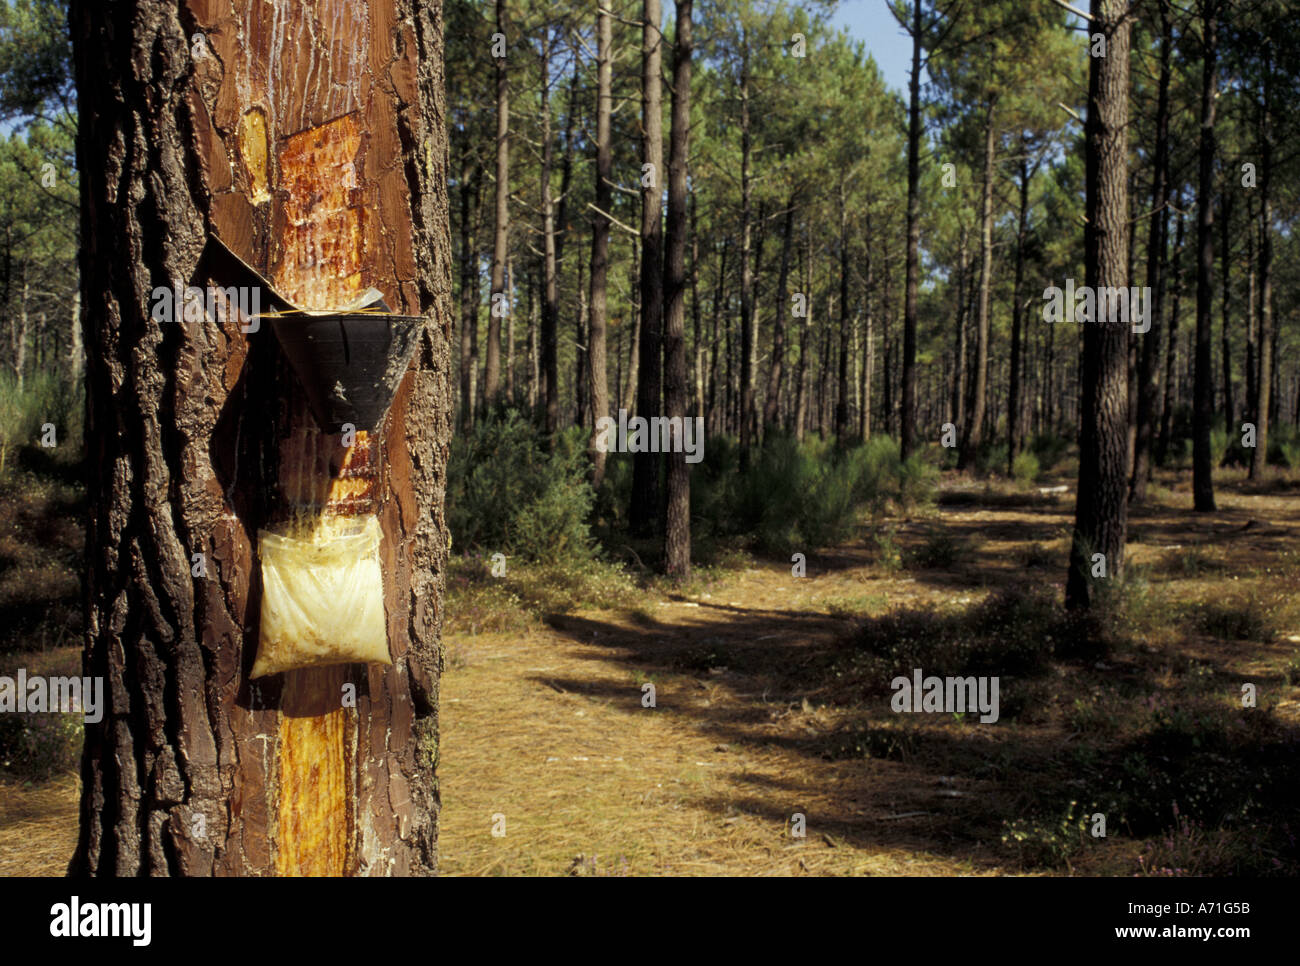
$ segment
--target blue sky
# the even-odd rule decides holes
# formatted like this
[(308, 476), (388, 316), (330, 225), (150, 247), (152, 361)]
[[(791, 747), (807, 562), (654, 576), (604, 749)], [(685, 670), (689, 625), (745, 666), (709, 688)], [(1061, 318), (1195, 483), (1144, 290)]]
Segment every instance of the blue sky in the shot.
[(846, 28), (852, 36), (863, 41), (879, 66), (887, 83), (894, 88), (905, 90), (909, 80), (911, 50), (910, 39), (901, 29), (887, 7), (886, 0), (841, 0), (831, 22), (834, 26)]

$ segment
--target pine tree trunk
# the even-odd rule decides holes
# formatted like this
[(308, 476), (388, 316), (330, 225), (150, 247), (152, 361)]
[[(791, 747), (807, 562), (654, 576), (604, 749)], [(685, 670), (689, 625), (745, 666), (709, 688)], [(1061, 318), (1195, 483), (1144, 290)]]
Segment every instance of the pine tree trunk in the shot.
[[(910, 455), (915, 445), (915, 368), (918, 309), (920, 215), (919, 159), (921, 132), (920, 106), (921, 54), (923, 35), (922, 0), (913, 0), (912, 59), (909, 84), (907, 236), (903, 349), (903, 374), (900, 445), (900, 455), (904, 460)], [(886, 396), (887, 423), (889, 410), (888, 390)], [(888, 370), (888, 346), (886, 356)]]
[(994, 103), (989, 103), (985, 120), (985, 145), (983, 183), (981, 208), (980, 269), (977, 308), (975, 358), (970, 407), (959, 460), (959, 468), (966, 468), (973, 463), (983, 438), (987, 401), (987, 387), (990, 332), (990, 311), (992, 276), (992, 259), (993, 200), (995, 169), (995, 153)]
[(509, 232), (509, 196), (510, 184), (509, 161), (510, 134), (509, 119), (508, 46), (506, 42), (506, 0), (495, 0), (496, 32), (494, 47), (499, 43), (505, 47), (502, 57), (493, 52), (497, 93), (496, 170), (493, 260), (491, 270), (489, 312), (483, 394), (485, 408), (496, 402), (500, 392), (501, 343), (500, 300), (509, 298), (505, 288), (505, 269)]
[(1193, 401), (1193, 489), (1194, 509), (1199, 512), (1213, 512), (1216, 508), (1212, 478), (1213, 462), (1211, 435), (1214, 401), (1212, 361), (1212, 315), (1214, 252), (1213, 220), (1214, 216), (1213, 196), (1214, 160), (1216, 151), (1215, 124), (1217, 85), (1217, 0), (1202, 0), (1201, 35), (1203, 42), (1200, 135), (1198, 154), (1198, 219), (1197, 232), (1198, 264), (1196, 294), (1197, 317), (1195, 335)]
[[(643, 0), (642, 90), (643, 94), (643, 165), (649, 165), (649, 180), (643, 180), (642, 197), (640, 293), (641, 314), (637, 414), (648, 421), (661, 414), (662, 401), (663, 233), (662, 202), (663, 180), (661, 86), (662, 44), (660, 0)], [(641, 451), (633, 456), (633, 482), (629, 520), (633, 532), (640, 536), (651, 536), (658, 528), (661, 518), (660, 455)]]
[(540, 60), (541, 94), (540, 100), (541, 118), (542, 161), (540, 175), (540, 203), (542, 216), (544, 297), (542, 309), (541, 364), (543, 379), (544, 426), (547, 437), (553, 437), (559, 428), (560, 410), (558, 356), (558, 323), (559, 305), (557, 283), (557, 259), (555, 217), (551, 185), (553, 150), (549, 93), (551, 29), (547, 24), (543, 29)]
[[(1095, 601), (1100, 580), (1117, 581), (1122, 577), (1127, 515), (1127, 430), (1128, 385), (1126, 372), (1130, 326), (1127, 318), (1101, 309), (1100, 303), (1084, 325), (1080, 409), (1080, 453), (1075, 525), (1066, 590), (1066, 605), (1073, 608), (1087, 608)], [(1092, 0), (1092, 30), (1106, 35), (1106, 56), (1091, 58), (1086, 137), (1086, 192), (1085, 263), (1086, 285), (1092, 289), (1127, 287), (1127, 231), (1128, 211), (1127, 144), (1130, 22), (1125, 13), (1128, 0)]]
[(1144, 500), (1151, 471), (1152, 449), (1159, 410), (1160, 363), (1168, 233), (1169, 171), (1169, 91), (1171, 75), (1172, 35), (1168, 0), (1158, 0), (1160, 27), (1160, 63), (1155, 130), (1155, 150), (1152, 189), (1152, 216), (1148, 228), (1146, 279), (1151, 295), (1149, 310), (1150, 330), (1143, 335), (1139, 363), (1138, 389), (1133, 471), (1130, 483), (1130, 500)]
[(1267, 471), (1267, 454), (1270, 422), (1275, 395), (1273, 385), (1274, 378), (1275, 340), (1272, 301), (1272, 276), (1271, 187), (1272, 147), (1269, 129), (1271, 57), (1266, 54), (1263, 93), (1263, 109), (1260, 115), (1261, 162), (1259, 175), (1260, 213), (1259, 231), (1260, 237), (1259, 276), (1260, 280), (1259, 345), (1259, 371), (1256, 383), (1258, 398), (1254, 414), (1257, 428), (1256, 447), (1253, 451), (1249, 474), (1251, 479), (1261, 479)]
[(597, 20), (598, 50), (597, 73), (597, 106), (595, 204), (600, 211), (593, 213), (590, 272), (589, 377), (589, 392), (592, 423), (588, 451), (592, 464), (592, 485), (599, 489), (604, 477), (606, 454), (596, 446), (595, 420), (609, 415), (607, 367), (607, 280), (610, 221), (602, 212), (609, 212), (612, 192), (610, 181), (612, 174), (611, 135), (612, 21), (608, 7), (599, 4)]
[[(692, 61), (692, 0), (676, 0), (676, 28), (668, 184), (667, 245), (664, 288), (665, 294), (664, 348), (665, 370), (665, 414), (670, 420), (680, 418), (684, 434), (687, 415), (687, 376), (685, 330), (685, 300), (687, 281), (685, 266), (687, 222), (687, 164), (689, 149)], [(684, 581), (690, 577), (690, 470), (680, 438), (667, 457), (667, 488), (664, 527), (665, 538), (664, 573), (671, 577)]]
[(1221, 268), (1221, 352), (1223, 387), (1223, 414), (1225, 430), (1230, 436), (1235, 429), (1231, 357), (1230, 313), (1231, 305), (1230, 262), (1230, 240), (1229, 235), (1232, 208), (1231, 193), (1226, 193), (1221, 200), (1221, 210), (1222, 222), (1220, 226), (1221, 242), (1220, 262)]
[(460, 233), (461, 248), (460, 283), (461, 309), (460, 363), (461, 427), (466, 432), (472, 425), (477, 410), (478, 330), (479, 287), (477, 239), (475, 230), (477, 220), (471, 215), (479, 209), (481, 166), (475, 164), (472, 169), (467, 159), (461, 170), (460, 185), (461, 204)]
[[(1015, 460), (1021, 446), (1022, 385), (1021, 381), (1022, 321), (1023, 314), (1022, 297), (1024, 274), (1030, 171), (1027, 158), (1020, 161), (1020, 178), (1018, 187), (1019, 201), (1016, 242), (1016, 256), (1012, 312), (1013, 316), (1008, 395), (1008, 475), (1013, 475)], [(1022, 142), (1022, 151), (1027, 147)]]
[(765, 430), (776, 427), (779, 419), (780, 393), (783, 375), (786, 337), (785, 319), (790, 305), (788, 295), (789, 271), (792, 247), (795, 198), (793, 194), (788, 200), (782, 233), (782, 252), (778, 280), (776, 309), (774, 316), (772, 359), (766, 391), (763, 422)]
[[(451, 288), (441, 2), (324, 0), (315, 6), (242, 0), (217, 10), (165, 0), (117, 4), (75, 0), (70, 15), (78, 93), (83, 246), (80, 260), (87, 369), (88, 504), (85, 675), (103, 676), (109, 708), (101, 723), (88, 726), (82, 769), (81, 831), (72, 872), (108, 875), (422, 874), (436, 870), (439, 630), (448, 539), (441, 508), (452, 417)], [(232, 284), (197, 270), (209, 229), (293, 297), (327, 303), (374, 284), (397, 310), (427, 315), (421, 345), (371, 452), (375, 506), (381, 525), (387, 630), (394, 666), (353, 665), (289, 672), (249, 684), (261, 597), (256, 538), (289, 477), (322, 484), (340, 442), (319, 432), (268, 325), (245, 336), (235, 313), (201, 323), (155, 321), (147, 303), (155, 286)], [(203, 33), (215, 56), (191, 57), (194, 33)], [(355, 685), (355, 708), (340, 700)]]

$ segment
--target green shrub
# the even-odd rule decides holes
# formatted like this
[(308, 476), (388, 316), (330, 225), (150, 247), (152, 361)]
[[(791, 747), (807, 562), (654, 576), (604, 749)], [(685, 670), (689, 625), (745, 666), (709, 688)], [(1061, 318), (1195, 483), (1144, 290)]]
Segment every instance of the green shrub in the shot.
[(1021, 451), (1016, 456), (1012, 464), (1012, 476), (1019, 483), (1026, 485), (1033, 484), (1037, 479), (1040, 472), (1040, 464), (1038, 458), (1030, 451)]
[(79, 713), (50, 712), (44, 713), (0, 715), (0, 769), (22, 780), (43, 781), (75, 769), (79, 763), (84, 735), (84, 717)]
[(447, 518), (456, 550), (476, 548), (537, 561), (552, 562), (589, 558), (595, 550), (587, 523), (595, 498), (587, 479), (586, 432), (577, 426), (556, 435), (551, 452), (546, 452), (544, 435), (516, 411), (506, 410), (500, 416), (478, 424), (468, 435), (453, 439), (448, 469)]
[(25, 379), (21, 392), (11, 373), (0, 374), (0, 472), (9, 466), (12, 450), (25, 445), (38, 445), (44, 424), (51, 423), (55, 428), (55, 438), (59, 447), (71, 446), (79, 453), (82, 443), (84, 416), (84, 389), (79, 385), (73, 385), (53, 373), (37, 373)]
[(862, 511), (880, 512), (890, 505), (911, 506), (932, 498), (937, 470), (919, 453), (902, 462), (896, 440), (878, 436), (863, 444), (841, 450), (832, 441), (813, 438), (800, 442), (787, 433), (771, 433), (755, 451), (743, 472), (738, 447), (729, 437), (714, 437), (706, 443), (707, 459), (695, 467), (692, 477), (693, 526), (697, 536), (736, 537), (762, 551), (782, 553), (836, 544), (849, 536)]
[(1063, 459), (1070, 447), (1071, 441), (1065, 437), (1053, 434), (1037, 434), (1032, 439), (1028, 448), (1038, 460), (1041, 473), (1050, 471)]

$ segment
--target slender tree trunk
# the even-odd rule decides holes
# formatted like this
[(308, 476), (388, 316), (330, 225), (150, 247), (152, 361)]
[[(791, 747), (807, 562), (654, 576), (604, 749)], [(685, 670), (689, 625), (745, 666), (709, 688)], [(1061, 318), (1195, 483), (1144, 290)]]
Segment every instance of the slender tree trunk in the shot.
[(834, 429), (837, 447), (846, 447), (849, 442), (849, 343), (850, 339), (849, 298), (849, 250), (847, 207), (844, 182), (840, 183), (840, 297), (838, 393), (835, 415)]
[(1169, 13), (1169, 0), (1157, 0), (1160, 28), (1160, 66), (1155, 127), (1155, 150), (1152, 189), (1152, 214), (1148, 228), (1146, 278), (1151, 294), (1149, 309), (1150, 330), (1143, 335), (1139, 361), (1138, 391), (1133, 470), (1130, 486), (1130, 500), (1143, 501), (1151, 472), (1151, 455), (1156, 421), (1159, 414), (1160, 362), (1168, 233), (1169, 173), (1169, 94), (1173, 37)]
[(779, 421), (780, 393), (784, 362), (786, 335), (785, 318), (790, 309), (788, 286), (790, 259), (792, 247), (795, 198), (793, 193), (788, 200), (782, 233), (782, 250), (777, 289), (777, 306), (774, 316), (772, 361), (767, 384), (763, 423), (766, 430), (775, 427)]
[(870, 439), (871, 431), (871, 399), (872, 375), (874, 360), (874, 337), (871, 298), (873, 287), (873, 268), (871, 254), (871, 220), (869, 212), (866, 219), (866, 235), (864, 239), (865, 282), (864, 305), (864, 360), (861, 377), (861, 393), (862, 403), (860, 413), (859, 440), (864, 443)]
[(960, 236), (957, 283), (957, 302), (954, 313), (956, 320), (956, 342), (953, 379), (954, 383), (952, 406), (954, 427), (964, 427), (967, 390), (966, 368), (967, 342), (966, 319), (968, 301), (966, 295), (966, 281), (968, 269), (968, 238), (966, 229), (963, 225)]
[[(624, 389), (622, 408), (631, 413), (635, 412), (639, 389), (639, 368), (642, 312), (641, 302), (638, 297), (633, 312), (633, 326), (629, 342), (627, 380)], [(632, 277), (640, 280), (640, 249), (638, 245), (633, 245), (633, 254)]]
[[(1128, 387), (1126, 371), (1130, 324), (1113, 312), (1102, 312), (1100, 304), (1084, 325), (1080, 409), (1080, 452), (1075, 525), (1066, 590), (1066, 606), (1085, 609), (1094, 603), (1102, 580), (1121, 580), (1127, 519), (1127, 425)], [(1126, 15), (1127, 0), (1091, 0), (1092, 30), (1106, 35), (1106, 56), (1089, 58), (1089, 95), (1086, 125), (1086, 191), (1085, 264), (1086, 284), (1094, 293), (1104, 288), (1128, 287), (1126, 241), (1128, 216), (1127, 139), (1129, 87), (1129, 50), (1131, 22)]]
[(690, 224), (689, 228), (691, 256), (690, 282), (693, 325), (693, 354), (692, 369), (694, 385), (692, 408), (697, 416), (704, 416), (704, 362), (702, 311), (699, 294), (700, 265), (698, 224), (695, 195), (693, 192), (689, 198)]
[(518, 291), (515, 274), (513, 270), (513, 255), (507, 257), (506, 283), (505, 284), (507, 296), (506, 308), (505, 357), (505, 377), (506, 397), (513, 406), (515, 399), (515, 313), (518, 297)]
[[(1247, 296), (1244, 376), (1246, 383), (1243, 421), (1257, 422), (1255, 415), (1258, 410), (1258, 389), (1257, 385), (1258, 365), (1257, 265), (1255, 244), (1256, 230), (1252, 225), (1246, 233), (1247, 255)], [(1254, 205), (1247, 204), (1247, 222), (1250, 226), (1256, 219)]]
[(980, 247), (981, 261), (978, 296), (975, 363), (971, 404), (959, 460), (959, 469), (972, 465), (983, 439), (984, 425), (986, 417), (992, 271), (993, 185), (995, 174), (995, 129), (994, 120), (995, 102), (991, 101), (987, 107), (984, 132), (985, 150), (981, 212), (981, 238)]
[[(731, 242), (729, 236), (723, 243), (719, 259), (719, 265), (711, 311), (710, 361), (707, 406), (711, 432), (720, 433), (725, 431), (725, 420), (723, 416), (725, 401), (720, 402), (718, 396), (720, 345), (720, 328), (723, 309), (727, 257)], [(721, 394), (725, 399), (725, 390)]]
[[(1019, 199), (1015, 273), (1013, 289), (1012, 327), (1008, 403), (1008, 476), (1013, 473), (1015, 460), (1021, 448), (1021, 411), (1023, 407), (1021, 379), (1022, 325), (1023, 308), (1022, 301), (1028, 210), (1030, 171), (1027, 157), (1020, 160)], [(1022, 142), (1022, 153), (1028, 148)]]
[(1218, 0), (1201, 0), (1201, 31), (1203, 50), (1198, 183), (1198, 267), (1196, 293), (1197, 315), (1195, 338), (1195, 368), (1193, 392), (1193, 485), (1194, 509), (1199, 512), (1210, 512), (1216, 510), (1212, 475), (1211, 428), (1214, 402), (1212, 360), (1212, 314), (1214, 251), (1213, 221), (1214, 217), (1214, 158), (1216, 150), (1215, 126), (1218, 42)]
[(72, 384), (77, 386), (81, 383), (84, 371), (85, 359), (80, 318), (81, 294), (79, 288), (73, 295), (73, 303), (70, 314), (71, 325), (70, 332), (69, 366)]
[(1220, 228), (1222, 245), (1220, 255), (1221, 275), (1221, 345), (1223, 388), (1223, 414), (1225, 430), (1230, 436), (1235, 430), (1234, 399), (1231, 370), (1231, 344), (1230, 321), (1231, 294), (1230, 275), (1230, 243), (1229, 232), (1232, 208), (1231, 193), (1224, 193), (1221, 199), (1221, 213), (1222, 221)]
[[(484, 381), (484, 403), (489, 407), (496, 402), (500, 391), (501, 309), (508, 296), (505, 290), (505, 275), (509, 230), (509, 151), (510, 139), (509, 116), (509, 93), (507, 57), (494, 55), (497, 96), (495, 218), (493, 260), (491, 272), (489, 313)], [(506, 34), (506, 0), (495, 0), (496, 28), (503, 45)]]
[(751, 260), (752, 230), (752, 201), (750, 88), (748, 39), (742, 38), (743, 49), (740, 92), (741, 108), (741, 192), (742, 196), (741, 225), (741, 288), (740, 295), (741, 333), (740, 454), (742, 469), (748, 467), (754, 441), (753, 437), (755, 427), (751, 425), (750, 413), (754, 406), (755, 386), (750, 374), (756, 369), (756, 337), (753, 266)]
[[(664, 355), (665, 359), (665, 411), (669, 419), (681, 419), (683, 434), (687, 417), (687, 377), (685, 331), (685, 301), (687, 281), (685, 266), (687, 223), (687, 161), (689, 154), (689, 138), (692, 62), (692, 0), (676, 0), (676, 27), (670, 144), (665, 281)], [(665, 574), (680, 581), (690, 576), (690, 473), (683, 442), (678, 439), (667, 457), (667, 494), (664, 525), (665, 541)]]
[[(642, 201), (640, 294), (641, 298), (640, 367), (637, 413), (648, 421), (659, 415), (662, 407), (663, 297), (663, 221), (662, 204), (663, 178), (661, 88), (662, 37), (660, 0), (643, 0), (642, 92), (643, 96), (643, 165), (649, 165), (647, 181), (643, 176)], [(632, 492), (629, 519), (633, 532), (640, 536), (652, 536), (660, 525), (662, 493), (660, 478), (661, 459), (659, 453), (643, 452), (635, 454)]]
[(24, 392), (27, 351), (30, 333), (30, 325), (29, 304), (30, 300), (29, 265), (24, 261), (23, 268), (23, 280), (20, 298), (19, 318), (15, 343), (13, 366), (18, 394)]
[(915, 371), (918, 304), (920, 213), (919, 159), (921, 130), (920, 117), (920, 94), (921, 52), (924, 33), (921, 0), (913, 0), (912, 59), (909, 83), (907, 237), (903, 347), (903, 375), (901, 415), (900, 454), (904, 460), (911, 454), (915, 445)]
[(1156, 449), (1156, 461), (1161, 465), (1165, 464), (1171, 439), (1174, 412), (1177, 400), (1177, 377), (1176, 368), (1180, 304), (1184, 286), (1183, 260), (1185, 241), (1185, 220), (1182, 210), (1182, 197), (1179, 193), (1179, 211), (1176, 221), (1174, 253), (1174, 281), (1172, 289), (1163, 383), (1163, 400), (1160, 416), (1160, 432)]
[(1260, 113), (1259, 130), (1261, 149), (1259, 180), (1260, 211), (1259, 234), (1260, 255), (1259, 260), (1260, 293), (1259, 332), (1259, 373), (1256, 381), (1258, 400), (1254, 414), (1256, 419), (1256, 447), (1253, 452), (1249, 474), (1251, 479), (1261, 479), (1267, 472), (1267, 453), (1274, 392), (1275, 333), (1273, 328), (1272, 277), (1271, 185), (1272, 147), (1269, 124), (1270, 100), (1271, 56), (1266, 52), (1263, 91), (1263, 108)]
[(588, 339), (588, 369), (591, 421), (588, 451), (592, 466), (591, 479), (593, 487), (599, 488), (604, 478), (606, 455), (596, 444), (597, 435), (595, 421), (609, 414), (607, 367), (607, 280), (610, 221), (602, 212), (609, 212), (612, 203), (611, 96), (612, 74), (612, 20), (609, 8), (601, 0), (597, 14), (597, 95), (595, 203), (600, 212), (593, 213), (590, 271), (590, 315)]
[[(70, 871), (80, 875), (404, 875), (432, 873), (436, 869), (439, 628), (448, 540), (441, 507), (455, 396), (451, 365), (452, 253), (448, 214), (441, 2), (379, 0), (357, 16), (331, 17), (287, 0), (185, 8), (170, 0), (112, 4), (74, 0), (70, 15), (78, 98), (82, 215), (80, 264), (87, 366), (88, 511), (84, 674), (104, 679), (108, 708), (86, 731), (79, 842)], [(245, 335), (237, 312), (201, 323), (155, 320), (147, 299), (154, 286), (233, 284), (217, 261), (199, 259), (209, 230), (292, 299), (326, 305), (357, 295), (362, 273), (398, 310), (426, 317), (418, 349), (382, 428), (352, 448), (350, 487), (366, 489), (381, 526), (386, 626), (393, 666), (354, 664), (294, 671), (249, 683), (259, 620), (258, 531), (331, 489), (341, 438), (321, 433), (268, 325)], [(195, 64), (188, 49), (193, 31), (230, 39), (223, 64)], [(216, 179), (236, 157), (250, 176), (234, 185)], [(380, 254), (380, 230), (410, 242)], [(296, 226), (274, 252), (272, 225)]]
[(804, 274), (805, 316), (801, 327), (799, 360), (796, 381), (796, 396), (793, 429), (797, 441), (802, 442), (806, 428), (808, 387), (807, 382), (809, 343), (813, 313), (812, 268), (810, 228), (805, 236), (804, 260)]
[(542, 161), (540, 179), (544, 256), (544, 297), (542, 310), (541, 361), (544, 383), (544, 428), (548, 437), (553, 437), (559, 428), (560, 410), (558, 356), (558, 301), (556, 236), (551, 181), (553, 153), (549, 96), (550, 26), (546, 24), (543, 35), (540, 60), (541, 72), (541, 123)]
[(468, 431), (473, 424), (476, 408), (478, 356), (477, 337), (479, 296), (478, 255), (474, 227), (474, 212), (478, 206), (480, 167), (470, 165), (467, 158), (460, 177), (460, 241), (461, 245), (460, 288), (461, 304), (460, 363), (461, 431)]

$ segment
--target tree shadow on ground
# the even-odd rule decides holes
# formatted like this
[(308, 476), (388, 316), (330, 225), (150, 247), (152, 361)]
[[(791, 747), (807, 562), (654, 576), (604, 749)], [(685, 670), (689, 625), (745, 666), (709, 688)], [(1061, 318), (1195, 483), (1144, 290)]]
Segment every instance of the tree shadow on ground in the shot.
[[(1034, 636), (1062, 632), (1057, 611), (963, 613), (941, 616), (926, 607), (859, 621), (781, 608), (702, 603), (690, 613), (643, 620), (637, 626), (585, 616), (552, 616), (548, 623), (577, 643), (601, 647), (605, 661), (629, 674), (660, 680), (657, 714), (667, 712), (708, 741), (779, 765), (776, 777), (744, 766), (727, 774), (736, 787), (756, 789), (753, 795), (700, 794), (692, 803), (718, 813), (731, 810), (779, 823), (801, 810), (818, 831), (865, 849), (902, 849), (950, 856), (986, 869), (1018, 861), (1002, 840), (1006, 829), (1027, 822), (1042, 824), (1041, 836), (1079, 836), (1080, 808), (1107, 812), (1116, 831), (1147, 836), (1164, 828), (1175, 802), (1208, 825), (1255, 820), (1273, 824), (1251, 858), (1233, 857), (1258, 873), (1266, 859), (1296, 869), (1297, 853), (1284, 847), (1290, 829), (1300, 829), (1293, 803), (1280, 791), (1258, 791), (1252, 769), (1287, 787), (1300, 781), (1294, 727), (1223, 711), (1188, 687), (1174, 693), (1172, 718), (1142, 704), (1161, 690), (1162, 661), (1103, 643), (1091, 654), (1085, 639), (1074, 656), (1033, 648)], [(890, 706), (892, 676), (922, 660), (925, 674), (997, 674), (1002, 680), (1000, 720), (981, 724), (974, 715), (894, 713)], [(607, 699), (636, 713), (622, 685), (546, 678), (548, 686)], [(1244, 679), (1213, 661), (1201, 662), (1220, 688), (1234, 688)], [(962, 632), (987, 638), (983, 652), (977, 639), (963, 651)], [(1098, 716), (1095, 733), (1089, 730), (1089, 714)]]

